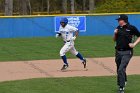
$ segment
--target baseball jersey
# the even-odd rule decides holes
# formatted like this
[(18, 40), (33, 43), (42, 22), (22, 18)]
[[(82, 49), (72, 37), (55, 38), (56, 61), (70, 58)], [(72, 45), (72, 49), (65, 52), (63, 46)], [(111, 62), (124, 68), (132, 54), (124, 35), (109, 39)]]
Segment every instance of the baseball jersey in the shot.
[(60, 26), (58, 34), (59, 33), (61, 33), (61, 37), (62, 37), (64, 41), (68, 41), (71, 40), (72, 36), (73, 38), (73, 32), (75, 32), (79, 30), (75, 27), (71, 26), (67, 24), (65, 27)]
[(133, 43), (132, 42), (133, 35), (137, 35), (135, 36), (140, 37), (140, 33), (136, 27), (132, 25), (128, 24), (122, 27), (120, 26), (117, 27), (118, 31), (116, 43), (116, 49), (121, 49), (128, 50), (133, 49), (129, 47), (129, 43)]

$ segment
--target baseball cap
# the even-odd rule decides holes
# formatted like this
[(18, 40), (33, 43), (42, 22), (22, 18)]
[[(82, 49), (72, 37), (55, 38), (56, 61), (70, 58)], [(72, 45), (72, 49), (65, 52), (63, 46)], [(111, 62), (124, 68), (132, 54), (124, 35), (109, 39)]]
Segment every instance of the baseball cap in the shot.
[(128, 16), (124, 14), (121, 14), (121, 16), (120, 14), (116, 20), (128, 20)]

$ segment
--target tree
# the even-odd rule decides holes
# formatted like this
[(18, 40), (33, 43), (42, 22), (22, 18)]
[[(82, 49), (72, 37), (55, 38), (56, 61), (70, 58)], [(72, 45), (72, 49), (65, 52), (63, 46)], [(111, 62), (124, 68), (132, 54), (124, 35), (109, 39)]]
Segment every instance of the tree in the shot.
[(50, 14), (63, 13), (86, 13), (88, 9), (90, 14), (91, 13), (93, 12), (96, 13), (102, 13), (123, 12), (139, 12), (140, 10), (140, 0), (0, 0), (0, 14), (3, 15), (10, 15), (14, 14), (19, 15), (28, 15), (34, 13), (34, 14), (38, 14), (38, 12), (43, 12), (40, 14), (46, 14), (46, 13)]
[(47, 12), (49, 15), (50, 9), (50, 0), (47, 0)]
[(89, 0), (89, 12), (92, 13), (92, 12), (95, 8), (95, 0)]
[(30, 0), (27, 0), (27, 2), (29, 9), (29, 13), (31, 16), (32, 12)]
[(30, 0), (20, 0), (20, 5), (21, 9), (19, 10), (21, 10), (21, 14), (24, 15), (32, 14), (31, 13), (31, 7)]
[(74, 5), (75, 1), (76, 0), (70, 0), (71, 8), (71, 13), (74, 14), (75, 12), (75, 3)]
[(62, 13), (66, 14), (67, 12), (67, 0), (62, 0)]
[(10, 16), (13, 15), (13, 0), (5, 0), (5, 14), (6, 16)]
[(100, 12), (105, 13), (111, 13), (115, 12), (113, 13), (122, 12), (129, 12), (132, 11), (130, 12), (134, 11), (138, 11), (136, 10), (140, 8), (137, 7), (137, 8), (134, 7), (139, 6), (140, 1), (138, 1), (134, 3), (133, 0), (131, 2), (127, 0), (121, 0), (113, 1), (115, 0), (111, 0), (109, 1), (104, 1), (106, 2), (102, 5), (96, 8), (95, 12), (100, 13), (98, 12), (102, 13)]
[(83, 11), (87, 10), (86, 9), (86, 0), (83, 0)]

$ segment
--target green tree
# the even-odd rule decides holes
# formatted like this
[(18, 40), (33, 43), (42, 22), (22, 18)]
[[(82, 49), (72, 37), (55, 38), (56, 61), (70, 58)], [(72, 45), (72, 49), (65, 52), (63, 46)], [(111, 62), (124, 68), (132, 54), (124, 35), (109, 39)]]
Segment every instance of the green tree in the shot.
[(98, 7), (96, 9), (94, 12), (98, 13), (103, 12), (101, 13), (106, 13), (121, 12), (125, 12), (136, 11), (136, 10), (133, 5), (134, 2), (136, 2), (136, 0), (106, 0), (104, 4), (102, 4)]

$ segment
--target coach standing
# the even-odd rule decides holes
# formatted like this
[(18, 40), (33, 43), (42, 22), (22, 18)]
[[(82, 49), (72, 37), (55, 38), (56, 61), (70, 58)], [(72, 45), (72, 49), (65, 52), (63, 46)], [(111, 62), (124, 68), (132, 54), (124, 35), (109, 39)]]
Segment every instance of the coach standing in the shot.
[[(129, 24), (128, 20), (128, 16), (124, 14), (122, 14), (115, 20), (119, 20), (118, 21), (119, 26), (115, 29), (114, 34), (114, 40), (116, 43), (115, 49), (116, 49), (115, 61), (117, 66), (117, 81), (119, 88), (119, 92), (117, 93), (124, 93), (124, 88), (127, 82), (126, 68), (130, 60), (133, 55), (133, 49), (140, 41), (140, 33), (136, 27), (132, 25)], [(138, 37), (136, 41), (133, 43), (132, 44), (133, 40), (133, 37), (136, 36)]]

